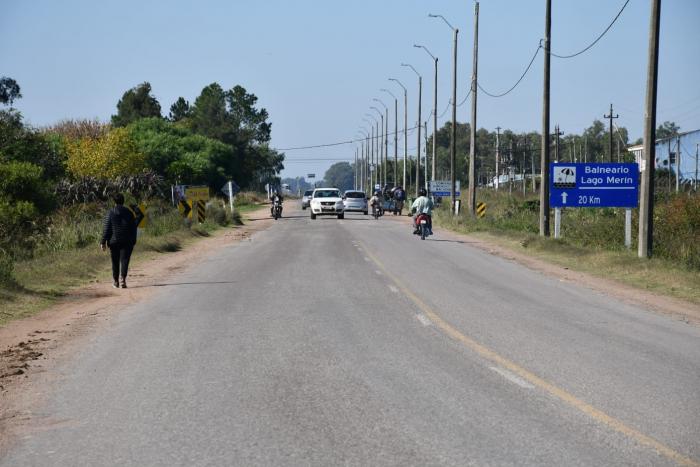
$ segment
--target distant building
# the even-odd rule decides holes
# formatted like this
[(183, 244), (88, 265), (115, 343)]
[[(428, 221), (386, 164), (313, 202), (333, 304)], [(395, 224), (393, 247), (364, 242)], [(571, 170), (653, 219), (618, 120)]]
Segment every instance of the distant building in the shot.
[[(691, 183), (699, 178), (698, 153), (700, 149), (700, 129), (687, 132), (683, 132), (676, 136), (670, 138), (660, 139), (656, 140), (655, 159), (655, 167), (658, 169), (664, 169), (669, 170), (674, 173), (678, 172), (681, 183)], [(635, 162), (639, 163), (641, 168), (641, 162), (643, 158), (643, 145), (635, 145), (627, 148), (629, 152), (633, 153), (635, 157)]]

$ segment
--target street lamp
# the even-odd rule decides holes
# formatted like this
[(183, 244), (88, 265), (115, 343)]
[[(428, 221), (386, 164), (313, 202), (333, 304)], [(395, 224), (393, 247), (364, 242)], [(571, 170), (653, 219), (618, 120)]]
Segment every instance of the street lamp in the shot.
[(376, 174), (376, 170), (373, 170), (373, 168), (376, 164), (378, 157), (378, 144), (377, 140), (379, 133), (379, 122), (372, 113), (366, 113), (365, 116), (371, 118), (376, 126), (372, 127), (371, 150), (370, 178), (370, 189), (372, 190), (377, 181)]
[(421, 106), (422, 84), (422, 77), (418, 71), (410, 64), (402, 63), (400, 66), (409, 67), (415, 72), (418, 77), (419, 90), (418, 95), (418, 105), (417, 136), (417, 153), (416, 176), (416, 188), (415, 190), (416, 198), (418, 197), (418, 193), (420, 182), (420, 157), (421, 143), (420, 139), (421, 135)]
[(406, 188), (406, 171), (407, 149), (407, 88), (397, 79), (393, 78), (389, 78), (390, 81), (393, 81), (403, 88), (404, 94), (404, 151), (403, 174), (403, 185), (404, 191)]
[(388, 176), (387, 174), (388, 166), (388, 124), (389, 119), (388, 108), (381, 99), (377, 98), (373, 98), (373, 101), (375, 101), (384, 107), (386, 117), (384, 120), (385, 129), (384, 127), (384, 142), (383, 173), (383, 184), (386, 185)]
[(394, 172), (393, 181), (395, 186), (398, 185), (397, 174), (397, 170), (398, 162), (397, 158), (398, 150), (397, 144), (398, 138), (398, 101), (395, 95), (390, 91), (388, 89), (382, 88), (381, 91), (386, 92), (394, 98), (395, 106), (395, 120), (394, 143)]
[(458, 34), (459, 30), (451, 25), (444, 16), (440, 15), (429, 14), (428, 16), (432, 18), (441, 18), (454, 33), (453, 46), (453, 82), (452, 105), (452, 121), (451, 136), (450, 159), (451, 181), (451, 194), (452, 212), (454, 212), (456, 197), (456, 174), (455, 170), (456, 158), (456, 127), (457, 73), (457, 54)]
[(381, 123), (377, 135), (377, 161), (377, 174), (376, 183), (382, 185), (382, 172), (383, 158), (384, 120), (384, 115), (380, 109), (375, 106), (371, 106), (370, 109), (375, 110), (379, 114)]
[[(414, 47), (423, 49), (434, 61), (434, 98), (433, 121), (433, 139), (432, 150), (433, 154), (431, 172), (431, 180), (435, 181), (437, 146), (436, 147), (437, 127), (437, 112), (438, 90), (438, 58), (431, 53), (428, 48), (422, 45), (418, 45), (414, 44)], [(426, 167), (426, 174), (427, 172), (427, 165)]]

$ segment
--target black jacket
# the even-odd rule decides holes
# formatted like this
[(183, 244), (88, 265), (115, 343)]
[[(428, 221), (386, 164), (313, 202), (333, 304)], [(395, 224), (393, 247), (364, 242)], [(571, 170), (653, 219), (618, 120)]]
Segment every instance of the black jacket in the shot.
[(108, 212), (105, 218), (101, 243), (111, 246), (119, 245), (120, 246), (131, 246), (135, 245), (137, 237), (137, 227), (141, 219), (135, 217), (131, 210), (122, 205), (117, 205)]

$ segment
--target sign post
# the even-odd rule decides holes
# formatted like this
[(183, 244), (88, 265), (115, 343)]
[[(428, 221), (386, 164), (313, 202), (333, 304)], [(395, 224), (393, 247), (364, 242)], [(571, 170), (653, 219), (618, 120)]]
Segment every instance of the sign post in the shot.
[[(452, 189), (452, 185), (450, 180), (434, 180), (429, 182), (429, 186), (430, 194), (434, 196), (446, 197), (451, 196)], [(455, 193), (455, 197), (459, 197), (461, 193), (460, 190), (460, 181), (456, 179)]]
[(555, 208), (555, 238), (560, 238), (561, 209), (566, 207), (575, 208), (587, 207), (592, 208), (615, 207), (627, 208), (625, 214), (625, 246), (631, 247), (631, 209), (638, 207), (639, 199), (639, 166), (635, 163), (565, 163), (550, 163), (550, 171), (549, 202), (551, 207)]
[(236, 183), (232, 181), (228, 181), (222, 188), (221, 191), (229, 197), (230, 208), (232, 217), (233, 219), (234, 207), (234, 199), (236, 194), (240, 191), (240, 187), (238, 187)]

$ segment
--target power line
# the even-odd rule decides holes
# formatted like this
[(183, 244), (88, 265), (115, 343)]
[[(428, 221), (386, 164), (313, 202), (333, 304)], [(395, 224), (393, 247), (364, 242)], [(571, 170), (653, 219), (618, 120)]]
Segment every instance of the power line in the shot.
[[(367, 138), (362, 138), (358, 139), (323, 144), (304, 146), (285, 148), (275, 148), (273, 149), (280, 152), (287, 151), (323, 148), (364, 142)], [(389, 136), (402, 133), (404, 130), (397, 131), (388, 133), (387, 132), (387, 136)], [(416, 129), (418, 125), (407, 129), (409, 133)]]
[(563, 59), (573, 58), (585, 52), (594, 46), (611, 28), (616, 21), (620, 16), (629, 2), (631, 0), (626, 0), (626, 1), (618, 13), (612, 21), (604, 31), (588, 46), (580, 51), (570, 55), (560, 55), (553, 53), (550, 49), (550, 54), (555, 57)]
[(512, 87), (506, 91), (502, 93), (498, 94), (494, 94), (487, 91), (477, 82), (479, 89), (487, 95), (494, 98), (499, 98), (504, 96), (508, 94), (516, 88), (524, 78), (530, 69), (543, 45), (539, 44), (529, 63), (524, 71), (520, 77)]

